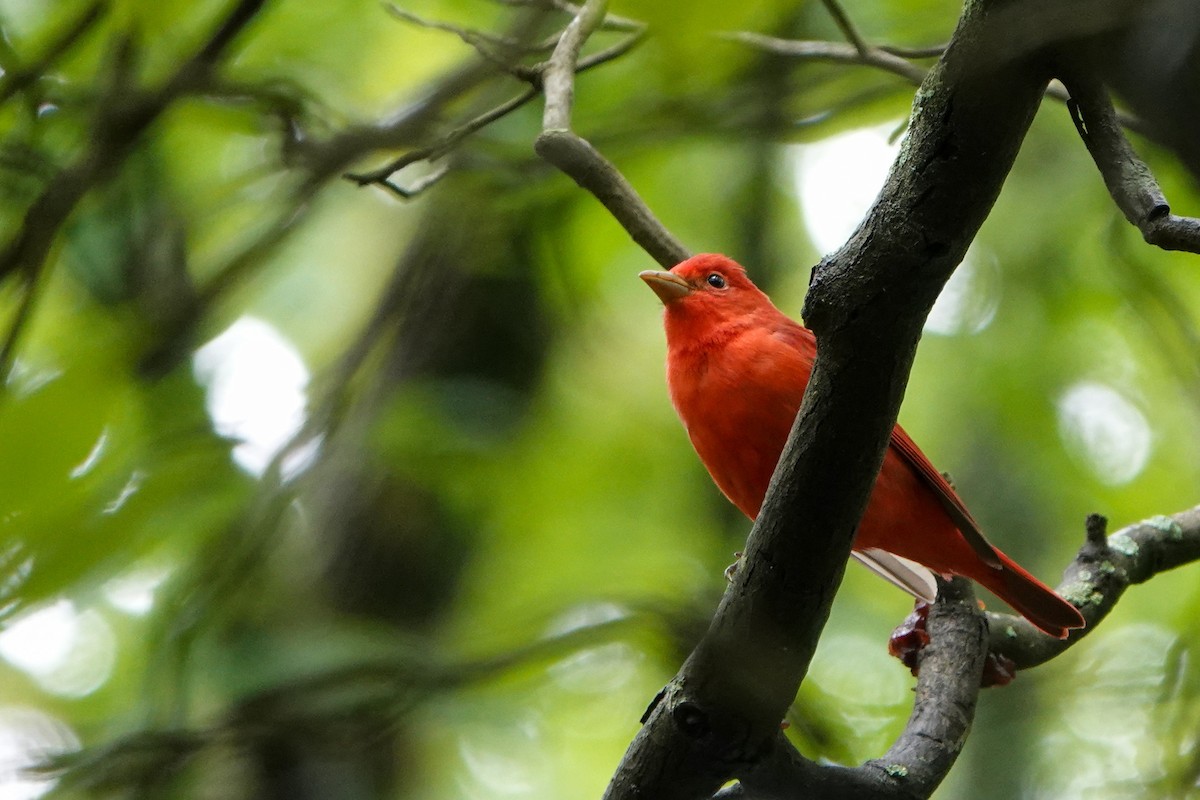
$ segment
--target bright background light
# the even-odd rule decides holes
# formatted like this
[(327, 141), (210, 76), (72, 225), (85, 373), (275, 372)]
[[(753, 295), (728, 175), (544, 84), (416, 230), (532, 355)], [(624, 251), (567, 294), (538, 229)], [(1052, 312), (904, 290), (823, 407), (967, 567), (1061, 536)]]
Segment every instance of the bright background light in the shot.
[(83, 697), (100, 688), (109, 678), (115, 665), (117, 648), (114, 632), (102, 615), (90, 609), (80, 612), (71, 601), (62, 600), (28, 613), (8, 624), (0, 634), (0, 657), (27, 674), (46, 692), (63, 697)]
[(0, 707), (0, 800), (31, 800), (42, 796), (52, 788), (57, 781), (32, 775), (26, 770), (55, 755), (76, 750), (80, 747), (80, 741), (74, 732), (62, 721), (39, 710), (20, 706)]
[(193, 365), (197, 378), (208, 388), (207, 407), (217, 432), (239, 441), (233, 451), (234, 460), (250, 474), (260, 477), (274, 456), (300, 429), (306, 418), (306, 390), (310, 375), (296, 348), (271, 325), (253, 316), (243, 316), (222, 333), (199, 349), (194, 356)]
[(1123, 485), (1133, 480), (1144, 469), (1151, 453), (1152, 435), (1148, 421), (1134, 403), (1114, 388), (1105, 384), (1087, 381), (1074, 384), (1062, 394), (1057, 404), (1059, 433), (1068, 450), (1102, 482), (1111, 486)]
[[(833, 252), (848, 240), (876, 198), (900, 149), (899, 140), (889, 141), (898, 125), (891, 123), (881, 126), (857, 129), (809, 144), (797, 145), (793, 148), (794, 179), (807, 233), (817, 249), (823, 254)], [(942, 291), (926, 322), (925, 332), (938, 335), (975, 334), (985, 329), (995, 317), (999, 302), (999, 273), (995, 260), (973, 245)]]

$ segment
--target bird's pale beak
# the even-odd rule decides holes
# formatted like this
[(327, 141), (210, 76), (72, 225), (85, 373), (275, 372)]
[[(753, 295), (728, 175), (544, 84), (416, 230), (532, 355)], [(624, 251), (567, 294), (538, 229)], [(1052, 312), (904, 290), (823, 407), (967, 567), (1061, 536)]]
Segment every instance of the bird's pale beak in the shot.
[(694, 292), (693, 287), (684, 279), (673, 273), (667, 271), (651, 270), (639, 272), (639, 277), (652, 289), (665, 306)]

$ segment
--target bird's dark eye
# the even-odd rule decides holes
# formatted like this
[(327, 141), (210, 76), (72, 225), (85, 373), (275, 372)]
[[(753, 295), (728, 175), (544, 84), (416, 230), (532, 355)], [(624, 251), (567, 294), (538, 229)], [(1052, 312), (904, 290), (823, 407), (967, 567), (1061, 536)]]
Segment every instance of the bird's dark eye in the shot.
[(707, 278), (707, 283), (714, 288), (721, 289), (725, 288), (727, 284), (723, 276), (717, 273), (712, 273)]

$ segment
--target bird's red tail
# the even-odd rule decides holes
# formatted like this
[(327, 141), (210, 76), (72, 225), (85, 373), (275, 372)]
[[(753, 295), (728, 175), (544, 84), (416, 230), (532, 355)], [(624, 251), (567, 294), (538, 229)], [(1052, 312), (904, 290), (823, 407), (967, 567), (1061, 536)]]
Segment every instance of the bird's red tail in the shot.
[(1074, 606), (1002, 553), (998, 552), (1002, 566), (999, 570), (983, 565), (979, 574), (971, 577), (1009, 604), (1019, 613), (1044, 632), (1061, 639), (1066, 638), (1070, 629), (1083, 628), (1086, 624), (1082, 615)]

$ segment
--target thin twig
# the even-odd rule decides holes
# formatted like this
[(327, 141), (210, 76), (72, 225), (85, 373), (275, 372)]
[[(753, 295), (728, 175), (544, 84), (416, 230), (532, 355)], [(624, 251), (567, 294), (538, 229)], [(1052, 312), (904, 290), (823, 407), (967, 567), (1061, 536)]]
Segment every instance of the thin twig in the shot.
[(851, 44), (818, 40), (789, 40), (746, 31), (738, 31), (721, 34), (725, 38), (772, 53), (804, 60), (859, 65), (873, 67), (902, 77), (914, 85), (920, 85), (928, 70), (877, 47), (867, 47), (861, 51)]
[[(529, 7), (549, 9), (560, 11), (574, 17), (579, 15), (581, 7), (565, 0), (493, 0), (502, 5), (513, 7)], [(599, 27), (604, 30), (613, 30), (631, 32), (645, 30), (645, 24), (637, 20), (612, 14), (607, 12)]]
[[(390, 179), (394, 173), (414, 163), (425, 160), (435, 160), (449, 153), (466, 138), (525, 105), (539, 94), (539, 79), (535, 85), (518, 95), (456, 128), (430, 145), (408, 152), (379, 168), (364, 172), (345, 173), (344, 177), (362, 186), (372, 184), (380, 185), (403, 199), (410, 199), (434, 184), (446, 174), (446, 170), (442, 169), (422, 180), (416, 185), (402, 187)], [(639, 30), (615, 44), (578, 61), (575, 70), (577, 74), (611, 61), (627, 53), (644, 39), (644, 30)], [(537, 68), (538, 75), (549, 67), (548, 63)]]
[(400, 8), (391, 3), (384, 6), (389, 14), (402, 21), (425, 28), (452, 33), (469, 46), (482, 58), (489, 63), (521, 80), (532, 81), (536, 76), (536, 71), (517, 63), (514, 57), (516, 53), (527, 52), (535, 52), (552, 48), (554, 44), (553, 39), (535, 45), (525, 46), (515, 39), (508, 37), (489, 34), (448, 23), (429, 20)]
[(490, 47), (520, 52), (550, 51), (557, 41), (557, 37), (546, 38), (541, 42), (531, 44), (507, 35), (489, 33), (448, 23), (430, 20), (401, 8), (389, 2), (385, 7), (389, 14), (401, 21), (422, 27), (454, 34), (465, 43), (476, 49), (485, 58), (494, 58), (495, 54), (486, 49)]
[(865, 41), (845, 11), (837, 0), (822, 0), (823, 5), (847, 40), (861, 56), (866, 56), (871, 48)]
[[(345, 127), (329, 138), (298, 142), (293, 151), (294, 159), (307, 173), (305, 186), (315, 189), (329, 179), (340, 175), (361, 158), (378, 151), (393, 151), (422, 144), (446, 107), (496, 77), (492, 63), (473, 58), (454, 67), (426, 85), (413, 101), (383, 121)], [(522, 42), (536, 36), (544, 21), (544, 13), (530, 13), (518, 16), (505, 36)]]
[(876, 47), (888, 54), (907, 59), (919, 60), (939, 57), (945, 52), (947, 45), (942, 44), (921, 48), (909, 48), (901, 46), (883, 44)]
[[(567, 27), (547, 66), (543, 83), (545, 98), (543, 130), (533, 145), (539, 156), (559, 169), (600, 200), (637, 243), (661, 265), (670, 268), (691, 254), (661, 223), (621, 173), (588, 142), (571, 130), (571, 111), (575, 72), (583, 42), (603, 17), (605, 0), (589, 0)], [(595, 57), (611, 58), (613, 51)]]
[(413, 199), (438, 183), (450, 173), (450, 165), (442, 165), (406, 186), (402, 186), (389, 178), (378, 182), (384, 187), (400, 198), (406, 200)]
[(577, 74), (585, 72), (595, 67), (613, 60), (627, 53), (643, 41), (646, 33), (645, 26), (632, 31), (630, 35), (610, 46), (578, 60), (575, 71)]
[(518, 95), (456, 128), (432, 144), (409, 152), (378, 169), (359, 173), (347, 173), (343, 176), (361, 186), (376, 184), (384, 186), (401, 197), (408, 198), (415, 194), (412, 188), (403, 189), (390, 181), (390, 177), (396, 172), (414, 163), (425, 160), (435, 160), (445, 155), (467, 137), (523, 106), (538, 95), (537, 89), (529, 88)]
[[(801, 60), (855, 65), (871, 67), (902, 77), (915, 87), (920, 85), (929, 70), (908, 62), (942, 55), (944, 46), (922, 50), (910, 50), (888, 46), (871, 46), (863, 53), (850, 44), (820, 40), (788, 40), (748, 31), (721, 33), (723, 38), (738, 42), (772, 53)], [(1150, 133), (1141, 119), (1120, 110), (1117, 114), (1121, 127), (1146, 136)], [(1046, 96), (1065, 104), (1070, 98), (1064, 86), (1053, 83), (1045, 91)]]

